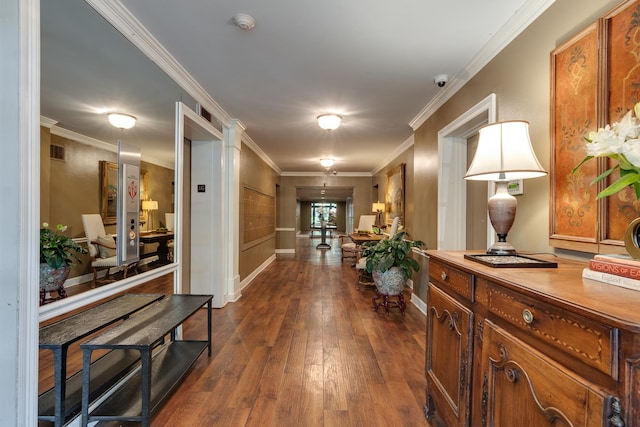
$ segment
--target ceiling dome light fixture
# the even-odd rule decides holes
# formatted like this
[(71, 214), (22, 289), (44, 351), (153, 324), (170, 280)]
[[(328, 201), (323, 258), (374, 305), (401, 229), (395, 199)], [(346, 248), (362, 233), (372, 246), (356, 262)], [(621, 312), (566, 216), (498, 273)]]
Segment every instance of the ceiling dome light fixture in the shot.
[(241, 13), (237, 13), (233, 18), (233, 23), (238, 27), (243, 30), (250, 30), (254, 28), (256, 24), (256, 19), (251, 16), (247, 14)]
[(323, 129), (328, 130), (332, 130), (336, 129), (340, 126), (342, 118), (340, 115), (332, 113), (325, 113), (317, 116), (318, 125)]
[(109, 113), (108, 118), (109, 122), (115, 127), (122, 129), (129, 129), (133, 127), (136, 123), (136, 117), (127, 114), (119, 113)]
[(322, 166), (327, 169), (331, 167), (334, 163), (334, 160), (329, 158), (324, 158), (326, 159), (321, 159), (320, 162), (321, 166)]

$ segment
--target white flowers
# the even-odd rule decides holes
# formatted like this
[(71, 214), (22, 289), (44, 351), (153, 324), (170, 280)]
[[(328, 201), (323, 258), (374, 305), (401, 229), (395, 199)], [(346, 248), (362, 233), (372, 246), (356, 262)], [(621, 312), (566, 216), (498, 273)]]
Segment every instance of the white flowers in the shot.
[(634, 187), (637, 199), (640, 199), (640, 119), (640, 102), (624, 116), (621, 121), (589, 133), (586, 146), (587, 156), (574, 168), (573, 173), (585, 162), (596, 157), (607, 157), (619, 163), (598, 176), (591, 184), (596, 183), (606, 178), (616, 169), (620, 169), (620, 178), (598, 194), (597, 198), (607, 197), (621, 190), (630, 185)]

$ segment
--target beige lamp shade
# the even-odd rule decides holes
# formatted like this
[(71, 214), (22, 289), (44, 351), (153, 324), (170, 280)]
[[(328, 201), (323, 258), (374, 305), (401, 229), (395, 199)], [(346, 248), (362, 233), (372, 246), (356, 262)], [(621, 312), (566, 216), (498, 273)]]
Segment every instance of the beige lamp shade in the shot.
[(385, 210), (385, 204), (380, 202), (378, 202), (372, 204), (372, 212), (381, 212)]
[(142, 209), (148, 211), (154, 210), (158, 210), (158, 203), (157, 201), (147, 200), (146, 201), (142, 201)]
[(464, 178), (470, 180), (480, 180), (491, 181), (524, 179), (540, 177), (547, 174), (540, 164), (534, 152), (530, 141), (528, 128), (530, 123), (524, 121), (510, 121), (491, 124), (480, 129), (478, 146), (472, 162)]
[(517, 208), (517, 201), (515, 197), (508, 193), (507, 183), (511, 180), (534, 178), (546, 175), (534, 152), (530, 141), (528, 129), (529, 124), (525, 121), (510, 121), (491, 124), (480, 129), (477, 149), (471, 164), (464, 178), (470, 180), (496, 181), (496, 193), (487, 201), (488, 211), (490, 221), (498, 237), (498, 241), (487, 249), (487, 253), (497, 255), (506, 255), (516, 253), (516, 249), (505, 240), (514, 222)]

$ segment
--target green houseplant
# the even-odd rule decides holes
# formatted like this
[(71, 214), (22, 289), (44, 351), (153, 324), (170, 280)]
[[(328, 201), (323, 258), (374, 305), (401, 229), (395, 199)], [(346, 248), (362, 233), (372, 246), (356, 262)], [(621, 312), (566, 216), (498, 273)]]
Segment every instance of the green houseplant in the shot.
[(378, 288), (379, 292), (386, 294), (396, 294), (401, 292), (406, 281), (415, 270), (416, 273), (419, 269), (418, 262), (409, 256), (413, 247), (420, 247), (424, 245), (423, 241), (415, 240), (405, 240), (406, 232), (400, 232), (393, 237), (375, 242), (370, 242), (366, 244), (362, 256), (366, 258), (366, 270), (373, 275), (375, 283)]
[(64, 288), (64, 283), (68, 276), (70, 271), (70, 267), (75, 261), (82, 262), (77, 254), (87, 254), (87, 249), (79, 245), (71, 238), (63, 234), (67, 227), (60, 224), (57, 225), (55, 231), (50, 229), (48, 224), (45, 222), (40, 230), (40, 302), (42, 305), (45, 301), (46, 293), (55, 290), (57, 291), (60, 298), (64, 298), (66, 295)]
[(40, 262), (45, 263), (55, 269), (62, 267), (63, 265), (70, 266), (76, 261), (82, 262), (76, 253), (83, 254), (87, 254), (87, 249), (82, 247), (71, 238), (63, 234), (68, 227), (61, 224), (56, 225), (56, 231), (51, 230), (45, 221), (40, 230)]

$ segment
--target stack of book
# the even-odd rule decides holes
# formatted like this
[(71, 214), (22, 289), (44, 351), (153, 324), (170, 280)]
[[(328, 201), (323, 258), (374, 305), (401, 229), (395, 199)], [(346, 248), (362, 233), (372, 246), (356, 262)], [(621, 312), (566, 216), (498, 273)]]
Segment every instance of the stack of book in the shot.
[(589, 267), (583, 270), (583, 278), (591, 279), (613, 285), (640, 291), (640, 260), (633, 259), (629, 255), (615, 254), (599, 254), (589, 261)]

